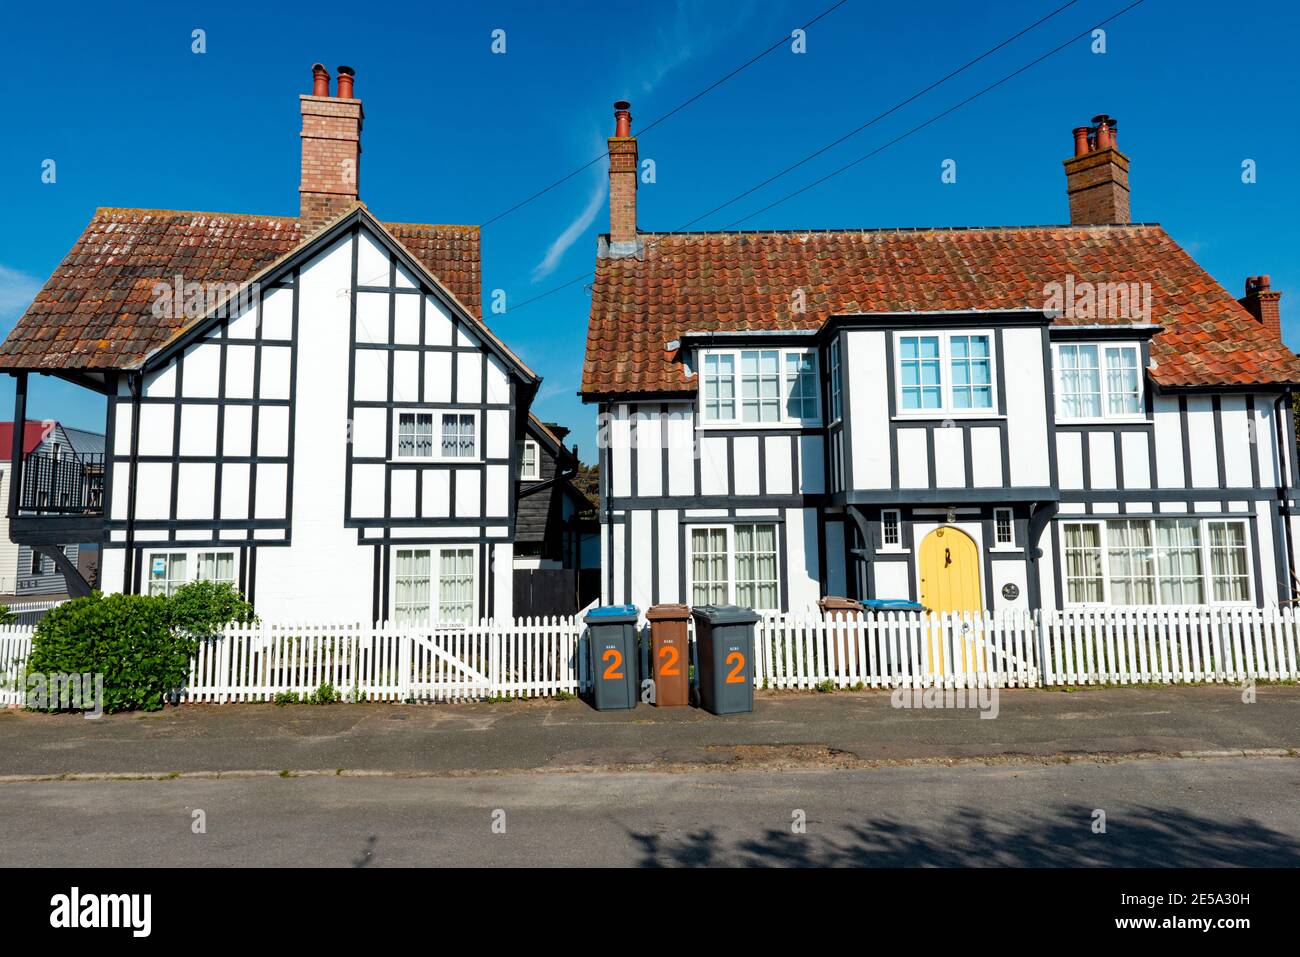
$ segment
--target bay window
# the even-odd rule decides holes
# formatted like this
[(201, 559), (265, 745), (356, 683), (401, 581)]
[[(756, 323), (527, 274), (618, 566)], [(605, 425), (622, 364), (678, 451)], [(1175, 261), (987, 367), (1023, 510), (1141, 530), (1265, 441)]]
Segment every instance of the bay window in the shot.
[(727, 526), (693, 527), (690, 532), (691, 604), (735, 604), (761, 610), (776, 610), (780, 601), (777, 537), (777, 525), (769, 523), (744, 523)]
[(735, 357), (730, 354), (707, 354), (704, 361), (704, 409), (706, 421), (725, 421), (735, 419)]
[(1133, 344), (1119, 345), (1105, 345), (1093, 343), (1058, 344), (1055, 348), (1057, 379), (1057, 417), (1063, 419), (1130, 418), (1143, 415), (1143, 391), (1139, 347)]
[(803, 423), (817, 420), (819, 414), (817, 366), (814, 352), (800, 349), (741, 349), (726, 351), (713, 350), (704, 354), (701, 373), (701, 413), (703, 421), (713, 423), (739, 422), (768, 424)]
[(778, 350), (741, 351), (741, 396), (742, 422), (775, 422), (781, 419), (781, 400), (780, 354)]
[(1204, 520), (1192, 518), (1164, 518), (1069, 522), (1062, 525), (1066, 598), (1068, 604), (1165, 605), (1247, 602), (1251, 600), (1246, 523), (1242, 520)]
[(842, 419), (842, 398), (840, 340), (837, 338), (831, 342), (828, 352), (829, 369), (830, 415), (831, 421)]
[(994, 408), (992, 337), (987, 333), (937, 333), (899, 334), (896, 341), (897, 351), (898, 407), (903, 413), (988, 411)]

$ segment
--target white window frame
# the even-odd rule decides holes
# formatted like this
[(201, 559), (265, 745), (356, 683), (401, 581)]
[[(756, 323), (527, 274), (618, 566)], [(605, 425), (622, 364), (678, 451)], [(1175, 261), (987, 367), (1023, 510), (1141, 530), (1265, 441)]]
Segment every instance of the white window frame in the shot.
[(843, 416), (842, 369), (842, 354), (840, 338), (836, 337), (831, 342), (828, 350), (830, 418), (831, 423), (842, 421)]
[[(536, 481), (540, 480), (541, 469), (540, 464), (540, 443), (533, 439), (526, 438), (521, 445), (520, 470), (520, 479), (524, 481)], [(530, 450), (532, 455), (531, 468), (529, 466), (529, 456)]]
[[(435, 442), (436, 456), (443, 461), (466, 462), (477, 462), (482, 460), (482, 437), (479, 425), (479, 416), (475, 410), (445, 409), (440, 411), (435, 432)], [(446, 454), (442, 448), (445, 421), (448, 416), (469, 418), (472, 424), (474, 445), (473, 454), (466, 456)]]
[[(1126, 515), (1122, 517), (1095, 519), (1078, 516), (1064, 516), (1056, 522), (1061, 536), (1061, 567), (1059, 571), (1064, 607), (1096, 607), (1112, 605), (1109, 525), (1110, 521), (1142, 521), (1152, 525), (1152, 550), (1157, 550), (1154, 523), (1161, 521), (1193, 521), (1199, 525), (1199, 544), (1196, 548), (1200, 555), (1203, 602), (1197, 605), (1155, 603), (1147, 605), (1127, 604), (1114, 607), (1137, 608), (1156, 607), (1165, 608), (1220, 606), (1231, 607), (1255, 607), (1256, 585), (1252, 558), (1254, 545), (1251, 529), (1251, 516), (1229, 516), (1201, 517), (1193, 513), (1162, 513), (1158, 515)], [(1066, 574), (1064, 525), (1099, 525), (1103, 600), (1099, 603), (1070, 601)], [(1210, 559), (1209, 528), (1210, 523), (1234, 523), (1243, 527), (1247, 560), (1247, 598), (1243, 600), (1215, 600)], [(1153, 588), (1158, 600), (1162, 581), (1157, 557), (1153, 564)]]
[[(452, 409), (434, 406), (394, 407), (391, 427), (393, 456), (389, 461), (395, 463), (444, 462), (474, 463), (483, 461), (483, 444), (481, 422), (482, 418), (477, 409)], [(400, 421), (403, 414), (412, 415), (431, 415), (433, 428), (431, 448), (431, 454), (427, 456), (400, 455)], [(442, 453), (443, 418), (448, 415), (460, 415), (473, 417), (475, 447), (473, 456), (447, 456)]]
[[(883, 509), (881, 513), (881, 551), (890, 552), (902, 552), (906, 550), (903, 544), (901, 509)], [(896, 540), (892, 544), (889, 540), (889, 529), (892, 523), (893, 529)]]
[(428, 552), (430, 556), (429, 595), (430, 617), (424, 622), (413, 622), (412, 625), (428, 624), (449, 627), (466, 627), (465, 623), (457, 621), (442, 621), (439, 615), (441, 606), (440, 581), (439, 570), (443, 551), (469, 550), (472, 558), (472, 611), (469, 625), (477, 624), (481, 620), (480, 595), (481, 574), (480, 549), (472, 544), (447, 543), (439, 545), (429, 544), (396, 544), (391, 546), (389, 580), (389, 591), (392, 601), (389, 617), (392, 621), (397, 622), (397, 593), (398, 551)]
[(740, 525), (751, 526), (771, 525), (774, 530), (775, 560), (776, 577), (774, 583), (777, 606), (770, 608), (754, 608), (757, 612), (780, 611), (783, 578), (781, 539), (783, 532), (781, 522), (761, 516), (750, 517), (746, 516), (744, 520), (730, 523), (693, 522), (684, 526), (687, 593), (688, 600), (692, 605), (695, 585), (692, 541), (693, 531), (724, 531), (726, 544), (727, 592), (726, 603), (736, 604), (737, 582), (737, 557), (735, 528)]
[(402, 455), (401, 450), (401, 417), (404, 415), (417, 417), (417, 428), (419, 416), (426, 416), (430, 417), (431, 439), (430, 448), (435, 451), (440, 445), (440, 436), (437, 431), (441, 421), (438, 410), (418, 408), (399, 408), (394, 410), (393, 419), (393, 439), (394, 461), (431, 461), (437, 456), (432, 454), (427, 456), (415, 455)]
[[(152, 574), (153, 560), (157, 557), (169, 558), (178, 555), (183, 556), (185, 560), (184, 578), (174, 585), (170, 585), (165, 594), (170, 595), (181, 586), (199, 580), (208, 580), (199, 578), (200, 556), (206, 554), (225, 554), (231, 557), (232, 576), (229, 583), (239, 588), (240, 560), (238, 549), (216, 546), (192, 548), (154, 548), (144, 550), (143, 583), (142, 590), (145, 595), (152, 594), (149, 587), (154, 580)], [(167, 578), (169, 583), (174, 580)], [(220, 581), (224, 579), (210, 579)]]
[[(993, 543), (990, 550), (1016, 550), (1016, 539), (1014, 515), (1014, 510), (1010, 508), (998, 507), (993, 510)], [(1000, 522), (1005, 521), (1009, 529), (1009, 538), (1004, 541), (1000, 535)]]
[[(1052, 343), (1052, 357), (1055, 421), (1073, 423), (1123, 422), (1149, 422), (1146, 411), (1146, 386), (1141, 344), (1130, 341), (1081, 340)], [(1073, 348), (1094, 346), (1098, 351), (1098, 367), (1100, 415), (1068, 416), (1063, 410), (1062, 364), (1060, 354), (1062, 348)], [(1134, 413), (1109, 413), (1110, 395), (1106, 370), (1106, 349), (1121, 349), (1134, 352), (1136, 358), (1138, 411)]]
[[(822, 409), (821, 389), (822, 375), (816, 348), (756, 345), (749, 347), (703, 349), (698, 357), (700, 383), (697, 404), (697, 421), (701, 428), (740, 428), (756, 430), (820, 425)], [(778, 403), (778, 418), (770, 421), (749, 421), (744, 418), (743, 399), (743, 353), (777, 353)], [(814, 415), (810, 417), (793, 417), (788, 414), (787, 369), (788, 357), (792, 355), (805, 356), (811, 359), (813, 370), (813, 389), (810, 397), (814, 407)], [(716, 377), (708, 371), (708, 358), (714, 356), (729, 356), (733, 370), (731, 374), (733, 399), (724, 400), (733, 405), (731, 418), (710, 418), (705, 397), (705, 381)]]
[[(962, 418), (985, 419), (999, 417), (998, 360), (995, 335), (993, 329), (981, 329), (925, 330), (894, 330), (893, 335), (893, 371), (895, 384), (894, 395), (896, 417), (905, 419)], [(955, 408), (953, 398), (951, 341), (953, 337), (987, 337), (989, 349), (989, 368), (991, 403), (988, 408)], [(937, 408), (905, 409), (903, 401), (902, 353), (901, 341), (908, 338), (938, 338), (939, 345), (941, 405)]]

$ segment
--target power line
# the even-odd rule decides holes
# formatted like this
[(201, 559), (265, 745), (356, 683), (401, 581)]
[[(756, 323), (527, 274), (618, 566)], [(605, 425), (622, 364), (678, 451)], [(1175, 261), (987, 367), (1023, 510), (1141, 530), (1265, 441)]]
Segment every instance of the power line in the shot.
[(858, 134), (973, 66), (1075, 4), (1079, 0), (1070, 0), (981, 54), (873, 118), (757, 184), (678, 228), (684, 229), (716, 213), (777, 180)]
[(1146, 0), (1135, 0), (1131, 4), (1078, 34), (1039, 57), (938, 114), (862, 156), (765, 206), (727, 224), (724, 228), (731, 228), (781, 204), (835, 177), (950, 114), (1066, 48), (1080, 39), (1090, 35), (1092, 31), (1110, 22), (1142, 4)]
[[(844, 172), (930, 125), (1054, 55), (1083, 37), (1090, 35), (1092, 31), (1114, 20), (1142, 4), (1146, 0), (1136, 0), (1134, 2), (1007, 75), (956, 104), (868, 153), (760, 209), (728, 224), (725, 229), (752, 218)], [(526, 299), (512, 307), (511, 312), (530, 304), (546, 298), (585, 279), (594, 278), (594, 272), (588, 271), (576, 277), (535, 296)], [(834, 145), (834, 143), (819, 150), (756, 187), (750, 189), (712, 210), (717, 211), (795, 168)], [(1066, 4), (1019, 33), (966, 64), (962, 69), (970, 66), (1070, 5)], [(707, 212), (678, 228), (678, 232), (708, 215)], [(940, 80), (926, 89), (931, 89), (945, 81)], [(836, 141), (841, 142), (851, 136), (852, 132)], [(873, 119), (860, 130), (877, 121)], [(959, 70), (944, 78), (945, 80), (956, 74)], [(916, 99), (917, 94), (903, 103)], [(658, 242), (652, 242), (648, 246), (655, 246)], [(881, 116), (894, 111), (896, 107)]]
[[(638, 135), (642, 136), (655, 127), (787, 43), (791, 38), (787, 34), (758, 54), (754, 56), (719, 79), (652, 121), (641, 129)], [(609, 154), (606, 150), (577, 168), (508, 208), (481, 223), (480, 228), (486, 227), (539, 198), (586, 170), (596, 163), (607, 158)], [(839, 0), (834, 4), (800, 27), (804, 31), (849, 1)]]

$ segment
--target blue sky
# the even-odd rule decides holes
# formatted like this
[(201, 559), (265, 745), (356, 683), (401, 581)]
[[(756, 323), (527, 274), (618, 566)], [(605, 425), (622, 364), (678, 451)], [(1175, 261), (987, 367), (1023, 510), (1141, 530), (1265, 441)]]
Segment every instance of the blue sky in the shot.
[[(603, 152), (616, 98), (632, 100), (635, 131), (711, 84), (835, 2), (635, 2), (321, 3), (286, 6), (235, 3), (95, 5), (10, 5), (0, 47), (8, 81), (6, 136), (0, 146), (0, 204), (7, 227), (0, 245), (0, 326), (9, 329), (99, 205), (296, 214), (299, 158), (298, 94), (309, 90), (311, 63), (352, 64), (366, 112), (361, 197), (382, 220), (479, 224)], [(1120, 118), (1120, 145), (1130, 155), (1133, 219), (1159, 222), (1235, 296), (1249, 274), (1268, 273), (1281, 291), (1284, 332), (1291, 347), (1300, 346), (1300, 189), (1297, 185), (1296, 65), (1289, 45), (1300, 25), (1296, 4), (1279, 0), (1235, 8), (1213, 3), (1149, 0), (1107, 26), (1104, 55), (1083, 40), (844, 174), (742, 223), (744, 229), (1059, 223), (1068, 219), (1062, 161), (1070, 153), (1070, 130), (1101, 111)], [(673, 230), (893, 105), (1061, 5), (1065, 0), (906, 4), (850, 0), (809, 30), (805, 54), (783, 46), (645, 134), (640, 156), (655, 160), (658, 181), (639, 190), (641, 228)], [(583, 281), (525, 307), (518, 305), (592, 269), (596, 235), (608, 227), (604, 160), (483, 231), (484, 293), (505, 289), (510, 311), (489, 318), (495, 330), (545, 378), (535, 411), (571, 427), (585, 459), (594, 458), (595, 412), (577, 400), (589, 300)], [(939, 113), (1127, 5), (1129, 0), (1081, 0), (1035, 30), (870, 129), (693, 228), (722, 228)], [(33, 385), (30, 414), (102, 430), (102, 399), (43, 378)], [(0, 385), (0, 418), (12, 415), (11, 379)], [(191, 31), (206, 31), (207, 53), (191, 53)], [(57, 183), (41, 183), (41, 163), (57, 161)], [(957, 161), (957, 183), (940, 182), (945, 159)], [(1242, 184), (1244, 159), (1256, 161), (1257, 183)], [(506, 54), (490, 51), (494, 29), (505, 30)]]

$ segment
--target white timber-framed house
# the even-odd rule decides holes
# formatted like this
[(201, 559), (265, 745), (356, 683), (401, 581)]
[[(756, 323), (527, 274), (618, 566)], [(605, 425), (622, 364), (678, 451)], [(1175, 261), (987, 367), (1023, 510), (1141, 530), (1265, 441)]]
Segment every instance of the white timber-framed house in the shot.
[(1241, 300), (1228, 295), (1159, 225), (1129, 222), (1128, 158), (1117, 146), (1115, 121), (1103, 115), (1074, 131), (1075, 155), (1065, 161), (1071, 222), (1062, 226), (655, 233), (637, 227), (637, 146), (627, 102), (619, 102), (610, 151), (610, 233), (599, 240), (581, 396), (600, 411), (602, 599), (610, 603), (733, 602), (767, 611), (805, 611), (826, 596), (912, 600), (938, 612), (1117, 605), (1279, 605), (1296, 600), (1297, 469), (1291, 392), (1300, 380), (1300, 361), (1281, 341), (1279, 297), (1266, 276), (1249, 277)]
[(338, 92), (331, 96), (329, 71), (317, 64), (312, 94), (303, 96), (301, 214), (295, 217), (102, 208), (0, 348), (0, 367), (16, 378), (15, 421), (24, 420), (29, 375), (57, 375), (105, 395), (107, 447), (102, 503), (80, 501), (32, 508), (18, 495), (24, 477), (16, 475), (9, 503), (11, 537), (45, 550), (81, 540), (102, 543), (102, 590), (165, 594), (196, 578), (231, 581), (266, 619), (289, 620), (466, 622), (510, 617), (519, 453), (539, 379), (482, 321), (478, 227), (382, 223), (358, 199), (357, 173), (363, 115), (351, 68), (339, 67)]

